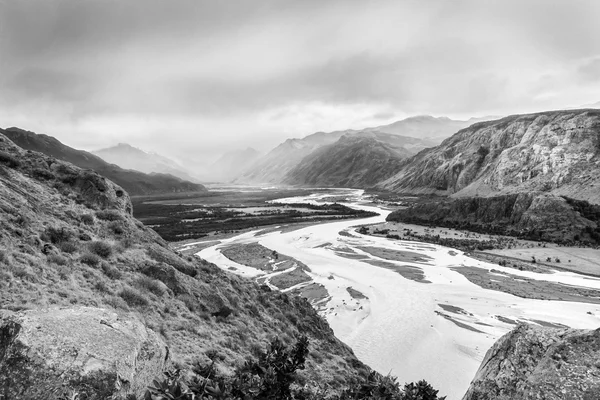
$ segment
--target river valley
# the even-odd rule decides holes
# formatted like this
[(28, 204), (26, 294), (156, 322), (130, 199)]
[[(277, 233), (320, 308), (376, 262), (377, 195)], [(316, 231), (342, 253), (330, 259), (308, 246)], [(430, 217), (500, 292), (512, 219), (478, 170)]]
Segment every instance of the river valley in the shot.
[(544, 273), (517, 270), (476, 260), (457, 250), (436, 245), (364, 235), (356, 232), (355, 226), (382, 223), (390, 211), (371, 202), (362, 190), (338, 189), (310, 195), (274, 200), (279, 203), (304, 203), (323, 204), (334, 200), (350, 207), (380, 213), (374, 217), (316, 224), (294, 229), (270, 229), (247, 232), (215, 242), (196, 254), (222, 268), (249, 277), (265, 276), (265, 271), (235, 262), (221, 252), (229, 246), (257, 243), (268, 249), (292, 258), (308, 267), (307, 273), (311, 280), (288, 287), (284, 291), (293, 291), (316, 283), (326, 289), (326, 295), (313, 298), (313, 305), (329, 323), (338, 337), (350, 346), (361, 360), (381, 373), (396, 375), (401, 383), (425, 379), (450, 400), (461, 399), (487, 351), (496, 340), (521, 321), (546, 326), (582, 328), (597, 328), (600, 323), (600, 306), (597, 299), (586, 301), (555, 301), (525, 298), (479, 286), (466, 278), (465, 271), (484, 271), (489, 282), (506, 278), (529, 286), (534, 281), (580, 288), (600, 289), (600, 279), (563, 271)]

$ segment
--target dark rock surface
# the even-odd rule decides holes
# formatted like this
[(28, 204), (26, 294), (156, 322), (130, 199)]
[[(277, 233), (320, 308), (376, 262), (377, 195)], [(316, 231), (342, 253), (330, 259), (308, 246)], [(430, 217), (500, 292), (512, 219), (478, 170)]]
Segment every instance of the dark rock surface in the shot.
[(169, 365), (169, 350), (157, 334), (143, 325), (137, 318), (130, 316), (120, 317), (114, 312), (96, 308), (80, 307), (68, 309), (54, 309), (19, 312), (0, 310), (0, 393), (7, 399), (15, 400), (26, 399), (56, 399), (74, 394), (86, 399), (123, 398), (131, 393), (138, 397), (144, 393), (148, 383)]

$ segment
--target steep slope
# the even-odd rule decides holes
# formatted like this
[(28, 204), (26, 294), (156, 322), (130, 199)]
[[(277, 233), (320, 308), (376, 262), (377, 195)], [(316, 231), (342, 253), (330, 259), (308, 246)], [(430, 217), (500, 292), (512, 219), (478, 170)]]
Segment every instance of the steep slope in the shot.
[(272, 184), (282, 183), (284, 176), (297, 165), (301, 162), (303, 158), (311, 153), (318, 148), (332, 143), (336, 141), (347, 132), (347, 131), (326, 133), (320, 132), (308, 136), (302, 139), (289, 139), (284, 142), (259, 159), (238, 177), (235, 180), (236, 183), (268, 183)]
[(418, 139), (372, 131), (364, 132), (349, 133), (343, 136), (335, 143), (319, 148), (307, 156), (295, 167), (287, 173), (283, 180), (285, 184), (298, 185), (334, 187), (370, 187), (394, 174), (398, 169), (401, 161), (426, 147), (428, 143)]
[(256, 150), (250, 147), (243, 150), (231, 151), (224, 154), (215, 162), (209, 168), (210, 179), (213, 181), (229, 182), (239, 175), (251, 165), (260, 157), (260, 153)]
[(557, 111), (506, 117), (499, 120), (478, 123), (460, 131), (435, 148), (425, 150), (410, 159), (406, 160), (397, 174), (379, 184), (380, 188), (403, 193), (424, 193), (444, 195), (451, 195), (455, 197), (484, 196), (532, 191), (540, 191), (589, 201), (595, 203), (600, 203), (600, 167), (600, 110), (581, 110)]
[(148, 174), (153, 173), (169, 174), (191, 182), (197, 180), (193, 177), (174, 161), (155, 153), (149, 153), (124, 143), (119, 143), (118, 145), (111, 147), (91, 152), (110, 164), (115, 164), (125, 169), (129, 169), (143, 172)]
[[(24, 354), (20, 350), (35, 343), (14, 343), (7, 339), (19, 336), (19, 325), (28, 328), (42, 318), (55, 326), (65, 310), (93, 315), (108, 315), (102, 319), (94, 319), (97, 323), (117, 329), (113, 321), (142, 320), (128, 325), (134, 334), (158, 337), (169, 346), (168, 356), (180, 366), (205, 365), (213, 358), (219, 371), (226, 372), (264, 349), (269, 338), (280, 337), (286, 344), (302, 334), (309, 336), (310, 354), (307, 367), (302, 376), (324, 385), (344, 386), (369, 372), (348, 347), (335, 338), (331, 329), (304, 299), (272, 291), (251, 281), (228, 273), (196, 257), (184, 257), (174, 252), (156, 233), (133, 218), (129, 195), (120, 187), (96, 173), (40, 153), (21, 149), (0, 133), (0, 322), (9, 324), (0, 326), (0, 371), (9, 371), (13, 361), (26, 366), (16, 378), (0, 373), (0, 394), (15, 393), (16, 387), (45, 371), (33, 370), (34, 365), (49, 369), (62, 357), (75, 357), (55, 347), (66, 340), (45, 339), (45, 359), (27, 360), (3, 357), (10, 354)], [(62, 392), (26, 394), (6, 398), (58, 398), (80, 388), (69, 374), (62, 375), (64, 384), (57, 388)], [(71, 367), (92, 371), (103, 361), (97, 355), (75, 352), (76, 360)], [(94, 325), (88, 328), (80, 323), (77, 331), (62, 332), (73, 337), (68, 346), (85, 337), (94, 337)], [(116, 381), (103, 388), (127, 385), (123, 377), (115, 376)], [(50, 319), (24, 310), (49, 312)], [(99, 390), (88, 379), (85, 391)], [(22, 333), (27, 338), (41, 336), (28, 331)], [(130, 367), (135, 360), (125, 358), (122, 363)], [(109, 398), (91, 395), (84, 398)], [(137, 380), (137, 389), (145, 386)], [(25, 386), (37, 390), (36, 384)], [(14, 316), (5, 309), (17, 312)]]
[(598, 367), (598, 357), (600, 357), (600, 330), (553, 329), (521, 325), (499, 339), (487, 353), (478, 372), (463, 400), (516, 400), (539, 399), (551, 400), (574, 399), (590, 400), (600, 398), (600, 373)]
[(99, 157), (85, 151), (77, 150), (63, 144), (53, 137), (41, 134), (37, 134), (17, 128), (9, 128), (5, 130), (0, 129), (0, 133), (5, 135), (19, 146), (27, 150), (37, 151), (61, 160), (69, 162), (81, 168), (93, 170), (118, 184), (132, 195), (141, 195), (195, 191), (206, 191), (205, 186), (182, 180), (174, 176), (166, 174), (147, 174), (136, 171), (123, 169), (116, 165), (107, 163)]

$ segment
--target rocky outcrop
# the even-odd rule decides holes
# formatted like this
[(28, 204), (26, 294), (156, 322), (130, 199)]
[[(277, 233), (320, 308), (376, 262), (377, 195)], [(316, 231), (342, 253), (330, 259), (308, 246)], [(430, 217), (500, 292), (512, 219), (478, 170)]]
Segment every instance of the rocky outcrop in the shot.
[(477, 123), (460, 131), (434, 148), (426, 150), (407, 160), (395, 175), (379, 184), (380, 188), (404, 193), (450, 195), (454, 197), (491, 196), (502, 194), (538, 191), (567, 196), (600, 204), (600, 192), (597, 188), (600, 183), (600, 111), (590, 109), (547, 112), (512, 116), (493, 121)]
[(153, 378), (161, 375), (169, 363), (169, 350), (160, 337), (134, 317), (120, 317), (114, 312), (96, 308), (81, 307), (69, 309), (54, 309), (20, 312), (0, 311), (0, 397), (13, 400), (28, 399), (58, 399), (77, 394), (77, 398), (94, 399), (123, 398), (131, 394), (139, 398)]
[(4, 135), (20, 147), (27, 150), (40, 152), (55, 159), (68, 162), (80, 168), (92, 170), (116, 183), (132, 195), (143, 195), (198, 191), (207, 191), (203, 185), (183, 180), (173, 175), (162, 173), (153, 173), (149, 174), (122, 168), (114, 164), (110, 164), (99, 157), (85, 151), (74, 149), (65, 145), (53, 137), (41, 134), (37, 134), (17, 128), (9, 128), (5, 130), (0, 129), (0, 134)]
[(526, 400), (533, 399), (556, 400), (590, 400), (600, 398), (600, 330), (553, 329), (521, 325), (497, 341), (487, 353), (463, 400)]
[(540, 192), (512, 194), (489, 197), (479, 197), (435, 199), (418, 203), (408, 208), (400, 209), (390, 214), (386, 220), (392, 221), (449, 227), (489, 233), (512, 235), (538, 240), (540, 239), (559, 242), (567, 242), (577, 240), (597, 240), (590, 236), (598, 227), (598, 221), (590, 215), (584, 216), (565, 198)]

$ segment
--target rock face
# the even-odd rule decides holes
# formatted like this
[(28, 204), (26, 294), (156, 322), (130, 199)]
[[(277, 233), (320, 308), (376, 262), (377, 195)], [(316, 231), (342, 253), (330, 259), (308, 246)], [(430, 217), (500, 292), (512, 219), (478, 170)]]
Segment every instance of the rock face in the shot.
[(395, 211), (388, 216), (387, 220), (400, 222), (442, 226), (491, 233), (513, 235), (537, 240), (541, 239), (550, 241), (565, 242), (576, 240), (597, 240), (592, 236), (598, 227), (598, 221), (592, 212), (584, 216), (571, 202), (562, 197), (540, 192), (529, 193), (511, 194), (488, 197), (466, 197), (434, 200), (417, 204), (411, 207)]
[(0, 395), (7, 399), (58, 399), (75, 393), (86, 399), (124, 398), (131, 393), (138, 397), (144, 394), (147, 384), (155, 377), (159, 376), (169, 363), (169, 350), (157, 334), (147, 328), (138, 320), (132, 317), (120, 318), (116, 313), (96, 308), (81, 307), (69, 309), (55, 309), (20, 312), (0, 311)]
[(282, 179), (285, 184), (298, 185), (338, 187), (371, 187), (376, 183), (394, 174), (397, 170), (401, 161), (427, 146), (427, 143), (419, 139), (376, 132), (358, 132), (344, 135), (335, 143), (319, 148), (306, 157)]
[(600, 204), (600, 192), (596, 186), (600, 184), (600, 110), (589, 109), (550, 112), (512, 116), (493, 121), (478, 123), (460, 131), (434, 148), (426, 150), (407, 160), (395, 175), (379, 184), (379, 188), (406, 193), (430, 193), (458, 197), (481, 196), (538, 191), (567, 196)]
[(527, 400), (531, 399), (558, 400), (591, 400), (600, 398), (600, 330), (551, 329), (521, 325), (497, 341), (487, 353), (481, 366), (463, 400)]
[(85, 151), (77, 150), (63, 144), (53, 137), (35, 133), (16, 128), (9, 128), (5, 130), (0, 129), (0, 134), (4, 135), (20, 147), (26, 150), (36, 151), (59, 160), (66, 161), (80, 168), (92, 170), (116, 183), (125, 189), (130, 195), (143, 195), (195, 191), (205, 191), (206, 189), (203, 185), (186, 181), (172, 175), (157, 173), (147, 174), (132, 170), (123, 169), (116, 165), (108, 163), (99, 157)]

